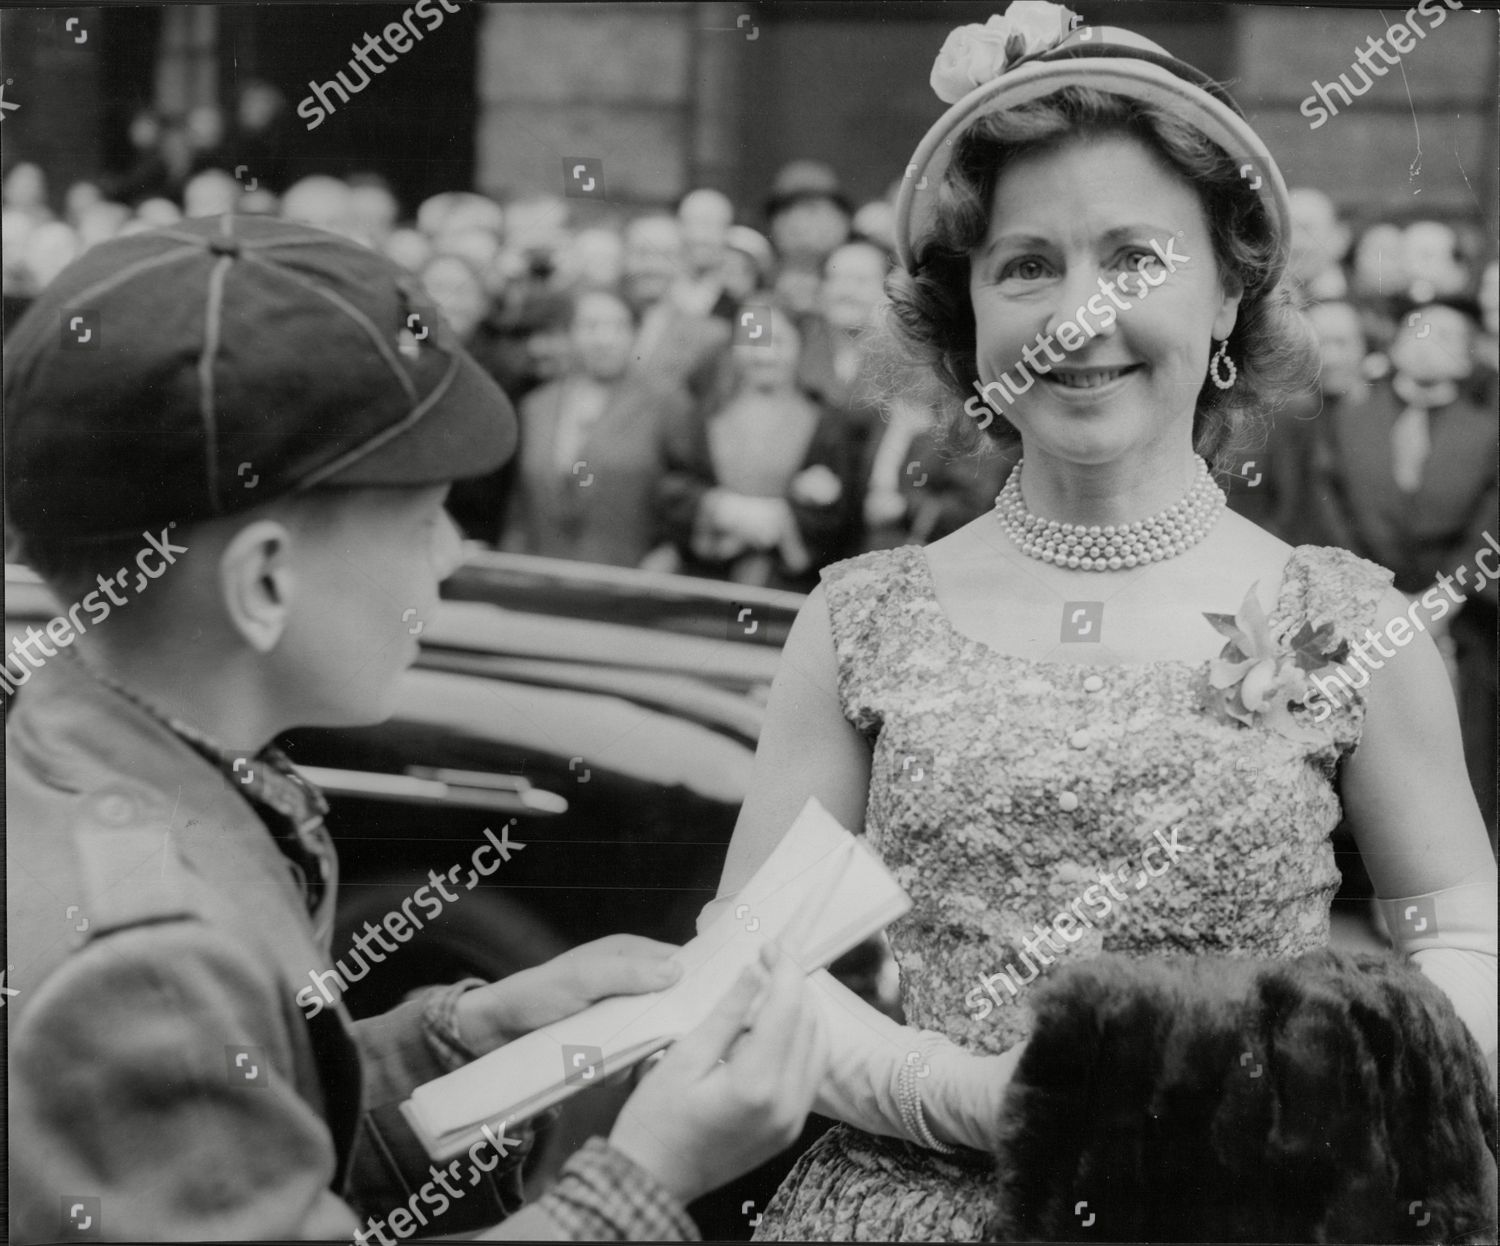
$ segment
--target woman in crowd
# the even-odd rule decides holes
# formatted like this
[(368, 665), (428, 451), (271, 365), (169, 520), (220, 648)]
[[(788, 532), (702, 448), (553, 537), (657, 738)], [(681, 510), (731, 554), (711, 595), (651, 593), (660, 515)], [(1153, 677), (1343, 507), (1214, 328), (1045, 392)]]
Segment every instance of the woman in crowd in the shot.
[(519, 465), (501, 543), (506, 550), (626, 566), (637, 566), (651, 549), (654, 525), (653, 492), (663, 471), (663, 426), (686, 415), (687, 396), (629, 368), (637, 324), (630, 308), (617, 294), (595, 289), (575, 295), (570, 323), (572, 358), (564, 375), (528, 393), (519, 406), (521, 427)]
[(819, 569), (851, 552), (858, 533), (857, 448), (841, 415), (809, 398), (795, 383), (801, 339), (789, 318), (773, 310), (764, 329), (768, 341), (751, 340), (732, 347), (733, 383), (727, 401), (706, 419), (687, 412), (668, 426), (667, 470), (657, 490), (662, 532), (677, 550), (677, 568), (685, 573), (803, 591), (814, 586)]
[[(998, 1209), (993, 1167), (1005, 1094), (1031, 1033), (1030, 995), (1052, 966), (1113, 951), (1144, 958), (1216, 953), (1289, 959), (1326, 945), (1338, 873), (1328, 833), (1346, 813), (1399, 946), (1443, 989), (1494, 1069), (1496, 869), (1464, 767), (1452, 695), (1431, 638), (1418, 633), (1361, 684), (1336, 678), (1351, 646), (1408, 613), (1387, 572), (1340, 549), (1288, 545), (1227, 510), (1209, 471), (1255, 414), (1311, 380), (1313, 345), (1286, 292), (1289, 205), (1276, 163), (1222, 87), (1148, 40), (1112, 27), (1076, 28), (1067, 9), (1033, 2), (949, 37), (932, 84), (950, 107), (909, 163), (896, 228), (903, 273), (893, 283), (892, 340), (973, 428), (1024, 453), (993, 510), (931, 545), (872, 552), (827, 569), (791, 632), (771, 697), (751, 783), (708, 920), (727, 908), (811, 795), (867, 839), (912, 895), (914, 909), (890, 928), (908, 1026), (899, 1027), (820, 976), (834, 1052), (817, 1109), (842, 1121), (803, 1156), (761, 1219), (763, 1240), (975, 1240)], [(1102, 880), (1140, 879), (1101, 910)], [(997, 409), (975, 393), (1012, 393)]]
[[(472, 262), (459, 254), (442, 252), (428, 255), (415, 270), (423, 288), (464, 348), (504, 389), (511, 378), (506, 353), (486, 325), (492, 306), (482, 275)], [(485, 476), (454, 482), (446, 507), (466, 537), (493, 545), (499, 541), (508, 499), (512, 493), (519, 460), (519, 455)], [(413, 335), (420, 335), (431, 326), (410, 325)]]

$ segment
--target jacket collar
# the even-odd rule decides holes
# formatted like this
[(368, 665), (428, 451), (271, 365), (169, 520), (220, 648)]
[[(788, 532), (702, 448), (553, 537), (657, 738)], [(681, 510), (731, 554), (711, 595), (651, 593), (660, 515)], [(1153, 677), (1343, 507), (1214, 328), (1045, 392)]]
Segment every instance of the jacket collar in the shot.
[[(115, 783), (151, 788), (170, 810), (164, 830), (186, 864), (241, 911), (260, 941), (276, 944), (279, 960), (298, 978), (305, 978), (307, 968), (326, 965), (337, 878), (332, 878), (314, 917), (309, 917), (293, 867), (260, 817), (222, 772), (151, 713), (92, 677), (71, 654), (54, 660), (34, 676), (10, 713), (7, 744), (18, 762), (29, 767), (44, 784), (64, 795), (85, 794)], [(267, 888), (302, 920), (265, 922), (261, 907)]]

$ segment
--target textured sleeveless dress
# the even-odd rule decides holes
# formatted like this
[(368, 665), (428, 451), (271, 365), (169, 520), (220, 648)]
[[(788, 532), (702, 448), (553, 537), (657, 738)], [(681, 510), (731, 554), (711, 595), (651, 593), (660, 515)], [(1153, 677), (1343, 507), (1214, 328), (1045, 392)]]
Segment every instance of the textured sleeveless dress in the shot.
[[(843, 714), (874, 746), (865, 824), (868, 841), (912, 897), (914, 908), (889, 931), (907, 1024), (940, 1032), (976, 1054), (1000, 1054), (1029, 1033), (1028, 992), (1063, 965), (1105, 952), (1144, 957), (1215, 954), (1290, 958), (1327, 944), (1331, 901), (1340, 880), (1329, 835), (1342, 816), (1335, 788), (1340, 764), (1358, 743), (1365, 707), (1357, 690), (1339, 698), (1319, 723), (1302, 707), (1292, 711), (1316, 743), (1216, 717), (1203, 708), (1200, 693), (1208, 663), (1171, 660), (1108, 666), (1010, 657), (955, 630), (938, 604), (924, 552), (911, 546), (861, 555), (824, 570)], [(852, 1241), (977, 1240), (993, 1209), (993, 1158), (966, 1151), (952, 1158), (839, 1124), (803, 1155), (763, 1214), (755, 1240)], [(1328, 621), (1343, 640), (1363, 639), (1391, 573), (1340, 549), (1301, 545), (1290, 556), (1270, 622), (1273, 636)], [(1049, 927), (1071, 936), (1046, 966), (1023, 942)], [(1119, 900), (1097, 885), (1108, 872)], [(1053, 925), (1063, 913), (1088, 919)]]

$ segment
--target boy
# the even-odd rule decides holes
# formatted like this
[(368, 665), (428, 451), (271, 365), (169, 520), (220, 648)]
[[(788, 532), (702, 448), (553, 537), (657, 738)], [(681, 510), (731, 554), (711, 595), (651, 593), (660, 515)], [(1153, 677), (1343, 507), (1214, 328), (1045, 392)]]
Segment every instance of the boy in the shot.
[[(476, 1228), (515, 1211), (528, 1135), (497, 1135), (484, 1180), (449, 1188), (396, 1110), (414, 1086), (606, 995), (656, 990), (674, 979), (667, 946), (626, 936), (603, 940), (504, 981), (436, 987), (383, 1016), (354, 1023), (341, 1003), (307, 1018), (294, 999), (310, 972), (327, 970), (338, 871), (319, 795), (268, 742), (290, 726), (373, 724), (392, 711), (398, 678), (417, 652), (408, 620), (429, 614), (460, 547), (442, 503), (450, 480), (495, 470), (514, 450), (515, 418), (501, 392), (459, 348), (414, 281), (374, 253), (318, 230), (261, 218), (200, 219), (96, 246), (44, 291), (5, 344), (8, 536), (63, 602), (64, 613), (19, 648), (8, 686), (27, 685), (7, 719), (12, 1227), (16, 1240), (316, 1237), (358, 1240)], [(821, 1034), (798, 973), (784, 960), (766, 982), (741, 981), (706, 1024), (676, 1046), (627, 1106), (609, 1144), (593, 1141), (569, 1162), (552, 1192), (499, 1228), (506, 1237), (691, 1237), (682, 1203), (760, 1162), (795, 1138), (824, 1062)]]

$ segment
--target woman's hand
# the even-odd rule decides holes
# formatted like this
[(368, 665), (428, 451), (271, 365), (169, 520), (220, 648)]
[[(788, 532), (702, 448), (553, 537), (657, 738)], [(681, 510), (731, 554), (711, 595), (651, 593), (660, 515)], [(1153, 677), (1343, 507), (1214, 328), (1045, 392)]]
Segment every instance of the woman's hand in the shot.
[(804, 974), (792, 958), (767, 946), (763, 959), (770, 973), (757, 967), (748, 968), (704, 1022), (673, 1045), (624, 1106), (611, 1135), (610, 1144), (651, 1173), (683, 1203), (688, 1202), (754, 1168), (791, 1144), (798, 1137), (827, 1064), (827, 1043), (818, 1008), (811, 997)]
[(816, 1110), (870, 1133), (923, 1143), (902, 1113), (903, 1088), (915, 1090), (928, 1128), (937, 1142), (985, 1151), (995, 1149), (1004, 1094), (1026, 1045), (1020, 1042), (999, 1056), (977, 1056), (941, 1036), (899, 1024), (873, 1008), (823, 970), (808, 979), (819, 997), (830, 1042), (829, 1071), (817, 1093)]
[(480, 1055), (532, 1031), (572, 1015), (608, 996), (649, 993), (670, 987), (683, 973), (679, 964), (669, 959), (678, 950), (677, 946), (624, 933), (586, 943), (543, 964), (461, 994), (456, 1007), (456, 1023), (460, 1037), (471, 1050)]
[(838, 476), (826, 465), (815, 464), (802, 470), (792, 481), (788, 490), (788, 496), (793, 502), (812, 507), (830, 506), (837, 502), (843, 493), (843, 485)]
[(771, 549), (781, 541), (790, 513), (789, 507), (785, 499), (757, 497), (714, 489), (704, 500), (710, 508), (707, 525), (714, 533), (736, 538), (752, 549)]
[(929, 1058), (931, 1074), (939, 1079), (929, 1087), (926, 1080), (917, 1081), (926, 1117), (938, 1140), (986, 1152), (994, 1152), (998, 1149), (1003, 1099), (1026, 1047), (1023, 1041), (995, 1056), (980, 1056), (948, 1044)]

